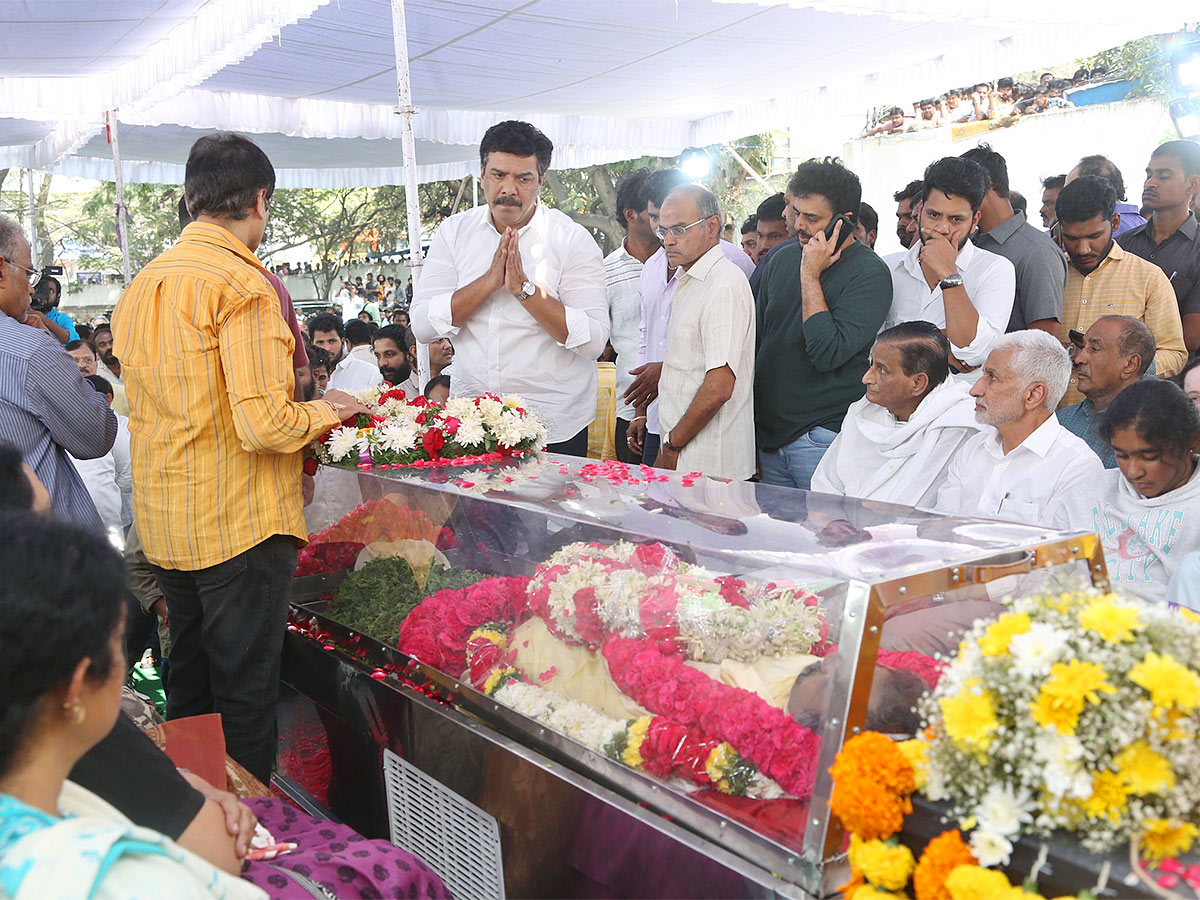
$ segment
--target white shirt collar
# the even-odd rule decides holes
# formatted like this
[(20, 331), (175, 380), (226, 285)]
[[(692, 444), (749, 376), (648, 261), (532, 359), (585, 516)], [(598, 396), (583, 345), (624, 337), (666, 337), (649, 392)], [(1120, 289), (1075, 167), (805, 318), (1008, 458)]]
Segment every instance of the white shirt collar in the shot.
[[(1025, 449), (1044, 459), (1049, 453), (1062, 428), (1055, 414), (1051, 413), (1047, 420), (1037, 427), (1013, 452), (1019, 449)], [(998, 432), (994, 431), (990, 438), (985, 445), (994, 457), (1000, 458), (1004, 456), (1002, 440)]]
[(719, 243), (711, 248), (686, 270), (678, 269), (675, 277), (680, 280), (684, 277), (694, 278), (700, 280), (705, 280), (718, 260), (724, 258), (724, 252)]

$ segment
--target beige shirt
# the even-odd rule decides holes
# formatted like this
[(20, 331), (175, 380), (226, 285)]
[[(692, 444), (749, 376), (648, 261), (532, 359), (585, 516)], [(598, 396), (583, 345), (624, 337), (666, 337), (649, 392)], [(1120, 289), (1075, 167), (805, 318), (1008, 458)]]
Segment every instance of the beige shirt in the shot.
[(718, 244), (687, 269), (676, 272), (677, 285), (668, 326), (659, 397), (661, 427), (664, 440), (690, 406), (708, 371), (728, 365), (736, 377), (732, 396), (680, 453), (677, 469), (682, 472), (699, 471), (706, 475), (741, 480), (755, 473), (753, 402), (753, 371), (756, 331), (753, 296), (744, 273), (727, 259)]

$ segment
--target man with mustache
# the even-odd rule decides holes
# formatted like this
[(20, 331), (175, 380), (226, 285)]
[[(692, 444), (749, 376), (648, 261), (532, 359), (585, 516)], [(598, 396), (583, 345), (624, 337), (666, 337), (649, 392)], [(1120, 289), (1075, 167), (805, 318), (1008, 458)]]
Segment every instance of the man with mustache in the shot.
[(913, 217), (918, 195), (922, 194), (924, 186), (920, 179), (915, 179), (893, 194), (893, 199), (897, 204), (896, 215), (897, 219), (896, 234), (901, 244), (906, 250), (910, 248), (915, 238), (909, 227), (913, 224)]
[(1178, 140), (1165, 143), (1155, 149), (1148, 164), (1142, 198), (1143, 207), (1151, 212), (1147, 223), (1118, 235), (1118, 241), (1124, 249), (1158, 266), (1169, 279), (1178, 303), (1187, 350), (1192, 353), (1200, 347), (1200, 225), (1189, 204), (1200, 189), (1200, 146), (1192, 141)]
[(372, 346), (373, 351), (382, 378), (387, 383), (403, 389), (407, 398), (411, 400), (422, 394), (422, 387), (419, 383), (415, 364), (416, 342), (410, 330), (401, 325), (392, 324), (379, 329), (374, 336)]
[[(1178, 305), (1166, 275), (1153, 264), (1125, 250), (1113, 237), (1120, 217), (1115, 213), (1116, 193), (1108, 179), (1087, 174), (1063, 187), (1056, 204), (1061, 241), (1069, 259), (1059, 338), (1064, 345), (1069, 341), (1071, 331), (1086, 332), (1101, 316), (1124, 315), (1143, 321), (1153, 333), (1157, 348), (1154, 358), (1157, 376), (1168, 377), (1179, 372), (1187, 358)], [(1078, 403), (1084, 398), (1074, 377), (1060, 405), (1066, 406)]]
[(1007, 331), (1014, 303), (1016, 278), (1013, 264), (1002, 256), (975, 246), (969, 239), (980, 223), (982, 205), (992, 183), (986, 170), (975, 161), (951, 156), (930, 164), (924, 175), (924, 190), (916, 222), (919, 238), (904, 255), (890, 262), (894, 297), (885, 327), (909, 321), (929, 321), (944, 331), (952, 347), (951, 367), (960, 375), (974, 371), (983, 363), (999, 338)]
[(425, 343), (452, 336), (455, 348), (455, 393), (463, 396), (520, 394), (548, 427), (550, 452), (586, 456), (589, 426), (596, 415), (597, 358), (603, 353), (611, 331), (601, 251), (592, 236), (564, 213), (540, 205), (539, 196), (553, 153), (552, 141), (527, 122), (506, 121), (490, 127), (480, 143), (481, 177), (486, 203), (450, 217), (439, 226), (414, 293), (411, 310), (412, 329), (417, 339)]

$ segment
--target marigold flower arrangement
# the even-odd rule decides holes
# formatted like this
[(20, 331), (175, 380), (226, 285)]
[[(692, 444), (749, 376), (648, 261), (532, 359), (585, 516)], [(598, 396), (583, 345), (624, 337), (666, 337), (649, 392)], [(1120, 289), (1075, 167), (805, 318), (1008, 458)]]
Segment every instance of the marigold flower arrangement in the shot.
[(1020, 835), (1063, 829), (1077, 834), (1085, 848), (1104, 853), (1140, 833), (1142, 850), (1153, 858), (1185, 852), (1198, 834), (1200, 807), (1200, 625), (1176, 611), (1093, 591), (1016, 599), (994, 622), (976, 624), (934, 691), (920, 703), (929, 726), (925, 793), (933, 800), (947, 800), (960, 821), (974, 825), (969, 845), (984, 866), (1007, 864), (1013, 843)]
[(354, 423), (342, 425), (320, 436), (314, 445), (316, 457), (323, 464), (352, 468), (398, 468), (416, 466), (484, 463), (543, 449), (547, 433), (543, 424), (525, 408), (525, 402), (517, 396), (496, 397), (490, 394), (475, 398), (453, 398), (441, 405), (422, 396), (407, 398), (403, 390), (386, 383), (374, 388), (349, 392), (372, 412), (368, 415), (359, 415)]

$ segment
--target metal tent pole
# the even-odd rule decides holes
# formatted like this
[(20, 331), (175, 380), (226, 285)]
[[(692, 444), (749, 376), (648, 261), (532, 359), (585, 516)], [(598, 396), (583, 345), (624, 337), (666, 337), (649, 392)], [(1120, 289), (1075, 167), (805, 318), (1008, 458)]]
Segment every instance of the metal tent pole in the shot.
[[(414, 287), (419, 285), (423, 259), (413, 120), (417, 113), (412, 98), (404, 0), (391, 0), (391, 5), (398, 98), (398, 113), (401, 117), (401, 144), (405, 170), (405, 190), (408, 228), (409, 262)], [(430, 373), (428, 345), (418, 344), (418, 381), (423, 387)]]
[(36, 226), (34, 172), (32, 165), (26, 169), (28, 202), (28, 240), (31, 250), (31, 257), (34, 267), (40, 269), (38, 253)]
[(117, 109), (106, 111), (106, 124), (108, 140), (111, 146), (114, 166), (116, 198), (116, 223), (117, 235), (122, 257), (122, 274), (124, 286), (128, 286), (131, 280), (131, 268), (128, 239), (128, 216), (125, 201), (123, 175), (119, 144), (119, 135)]

